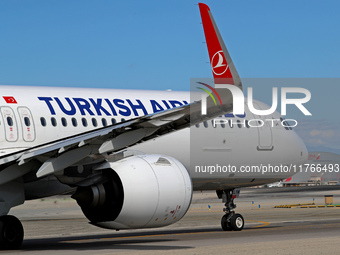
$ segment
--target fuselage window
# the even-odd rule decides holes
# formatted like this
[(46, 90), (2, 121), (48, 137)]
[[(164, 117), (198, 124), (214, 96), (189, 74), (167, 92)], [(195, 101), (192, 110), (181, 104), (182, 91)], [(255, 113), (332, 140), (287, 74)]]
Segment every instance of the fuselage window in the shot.
[(92, 118), (92, 123), (94, 127), (97, 127), (98, 123), (97, 125), (97, 120), (94, 118)]
[(75, 128), (77, 126), (77, 122), (76, 118), (72, 118), (72, 124)]
[(7, 117), (7, 123), (9, 126), (13, 126), (13, 119), (11, 117)]
[(25, 125), (28, 127), (31, 125), (30, 120), (28, 117), (25, 117), (24, 120)]
[(245, 122), (247, 128), (250, 128), (249, 121), (247, 119)]
[(107, 120), (104, 118), (102, 118), (102, 124), (104, 127), (107, 126)]
[(61, 119), (62, 124), (65, 128), (67, 125), (67, 121), (64, 117), (62, 118)]
[(46, 125), (46, 121), (44, 117), (42, 117), (40, 118), (41, 124), (41, 125), (45, 127)]
[(84, 127), (87, 127), (88, 123), (87, 125), (87, 120), (84, 118), (82, 118), (82, 123)]
[(216, 128), (217, 124), (215, 122), (213, 118), (211, 121), (213, 127)]
[(196, 128), (199, 128), (200, 126), (198, 122), (196, 125), (195, 123)]
[(208, 124), (207, 121), (204, 121), (203, 124), (205, 128), (208, 128)]
[(228, 120), (229, 126), (231, 128), (233, 128), (233, 123), (231, 119)]
[(111, 121), (112, 124), (116, 124), (116, 119), (114, 118), (112, 118)]
[(51, 121), (52, 126), (56, 127), (57, 126), (57, 122), (55, 118), (53, 117), (52, 116)]
[(240, 129), (242, 126), (241, 121), (239, 120), (237, 120), (237, 125)]
[(124, 122), (126, 120), (123, 118), (122, 117), (121, 122)]

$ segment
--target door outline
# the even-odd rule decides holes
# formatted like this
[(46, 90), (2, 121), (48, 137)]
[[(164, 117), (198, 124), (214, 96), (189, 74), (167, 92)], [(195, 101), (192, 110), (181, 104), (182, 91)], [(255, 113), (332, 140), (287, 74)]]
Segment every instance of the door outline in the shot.
[(25, 107), (18, 107), (18, 109), (17, 109), (21, 123), (22, 129), (22, 136), (24, 141), (28, 142), (32, 142), (34, 141), (36, 137), (35, 128), (33, 117), (29, 108)]
[[(257, 118), (263, 121), (264, 125), (261, 127), (257, 127), (258, 131), (258, 144), (257, 149), (259, 150), (263, 150), (267, 151), (269, 150), (273, 150), (273, 140), (272, 131), (271, 127), (267, 121), (265, 121), (265, 116), (259, 115), (255, 115), (254, 113), (255, 118)], [(253, 102), (253, 106), (260, 110), (262, 110), (261, 106), (255, 102)]]
[(6, 140), (9, 142), (16, 142), (18, 139), (18, 130), (17, 121), (14, 112), (12, 108), (7, 106), (3, 106), (5, 107), (1, 107), (1, 111), (2, 119), (4, 124), (5, 134)]

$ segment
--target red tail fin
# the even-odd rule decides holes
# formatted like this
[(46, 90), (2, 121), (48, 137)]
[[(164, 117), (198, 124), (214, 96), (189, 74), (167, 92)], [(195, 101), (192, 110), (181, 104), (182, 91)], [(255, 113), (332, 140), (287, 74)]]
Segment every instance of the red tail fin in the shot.
[(199, 3), (199, 5), (205, 36), (209, 54), (210, 58), (210, 61), (214, 77), (215, 84), (232, 84), (238, 86), (242, 89), (242, 85), (239, 76), (235, 67), (226, 48), (209, 8), (206, 4)]

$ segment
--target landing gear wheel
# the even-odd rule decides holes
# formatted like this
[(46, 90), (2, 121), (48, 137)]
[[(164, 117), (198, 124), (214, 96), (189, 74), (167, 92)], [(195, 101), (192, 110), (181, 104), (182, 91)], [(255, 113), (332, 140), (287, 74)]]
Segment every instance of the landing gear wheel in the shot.
[(244, 219), (242, 215), (237, 213), (233, 215), (232, 215), (230, 219), (230, 224), (231, 228), (235, 231), (241, 231), (243, 229), (244, 225)]
[(228, 220), (228, 215), (226, 214), (222, 217), (221, 222), (221, 226), (224, 232), (225, 231), (231, 231), (233, 230), (231, 226), (230, 227), (230, 222)]
[(16, 217), (10, 215), (0, 216), (0, 249), (18, 249), (21, 245), (23, 241), (24, 233), (23, 227), (21, 223)]
[(223, 230), (225, 231), (229, 231), (233, 230), (236, 231), (240, 231), (243, 229), (244, 225), (244, 219), (241, 214), (235, 213), (236, 204), (234, 203), (234, 199), (238, 196), (239, 192), (239, 190), (231, 189), (218, 189), (220, 190), (216, 190), (216, 191), (218, 198), (222, 199), (222, 202), (225, 203), (225, 208), (222, 209), (225, 213), (221, 220), (221, 225)]

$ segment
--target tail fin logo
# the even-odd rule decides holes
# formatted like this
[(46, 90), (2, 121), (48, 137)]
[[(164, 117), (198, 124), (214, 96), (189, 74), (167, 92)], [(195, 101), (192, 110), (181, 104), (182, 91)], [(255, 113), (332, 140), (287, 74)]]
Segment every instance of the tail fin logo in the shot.
[(215, 75), (220, 75), (224, 74), (227, 70), (228, 69), (228, 65), (227, 64), (222, 50), (221, 50), (217, 52), (212, 56), (211, 62), (212, 70)]

